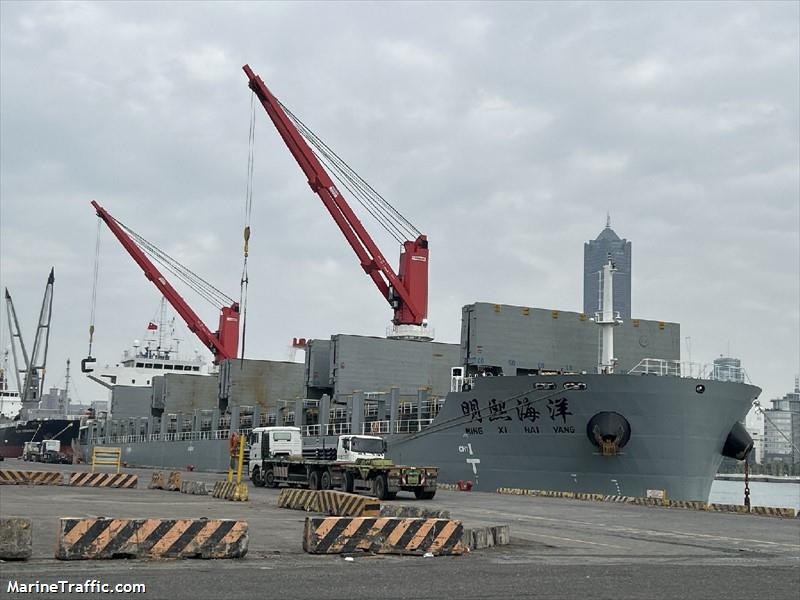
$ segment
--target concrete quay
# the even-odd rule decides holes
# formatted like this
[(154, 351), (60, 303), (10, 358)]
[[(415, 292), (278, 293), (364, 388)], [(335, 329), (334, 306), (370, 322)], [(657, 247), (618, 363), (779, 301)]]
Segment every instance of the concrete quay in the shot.
[[(401, 494), (391, 505), (421, 505), (434, 510), (448, 510), (468, 528), (509, 524), (511, 544), (450, 557), (433, 558), (356, 554), (350, 562), (339, 556), (309, 555), (301, 549), (305, 513), (277, 508), (278, 491), (251, 487), (248, 502), (231, 502), (198, 495), (147, 489), (151, 470), (124, 469), (140, 476), (136, 489), (85, 488), (60, 486), (0, 485), (0, 516), (32, 519), (33, 549), (29, 561), (0, 562), (0, 587), (5, 598), (62, 597), (58, 594), (9, 593), (9, 584), (100, 581), (106, 583), (145, 583), (144, 598), (195, 599), (280, 597), (287, 600), (305, 598), (358, 600), (380, 598), (595, 598), (600, 599), (745, 598), (796, 599), (800, 583), (800, 520), (540, 497), (440, 491), (432, 501), (416, 501), (411, 494)], [(245, 519), (249, 525), (249, 550), (245, 558), (228, 560), (99, 560), (63, 562), (53, 558), (59, 517), (91, 517)], [(37, 465), (7, 459), (0, 468), (68, 471), (87, 470), (85, 466)], [(222, 479), (217, 473), (185, 473), (185, 479), (211, 482)]]

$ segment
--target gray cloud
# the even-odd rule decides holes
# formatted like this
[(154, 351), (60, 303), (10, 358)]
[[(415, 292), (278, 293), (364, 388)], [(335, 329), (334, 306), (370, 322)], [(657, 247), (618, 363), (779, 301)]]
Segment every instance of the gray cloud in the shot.
[[(634, 315), (680, 322), (695, 360), (709, 361), (730, 347), (768, 398), (786, 392), (798, 367), (799, 250), (798, 4), (792, 3), (476, 3), (462, 4), (272, 3), (2, 3), (0, 7), (0, 197), (2, 285), (10, 286), (27, 331), (33, 326), (48, 268), (55, 264), (57, 280), (50, 382), (62, 375), (59, 361), (85, 355), (96, 222), (87, 202), (95, 198), (119, 218), (229, 293), (238, 296), (250, 98), (240, 66), (249, 62), (276, 94), (431, 239), (431, 319), (440, 340), (458, 341), (461, 305), (479, 300), (578, 310), (581, 304), (582, 242), (598, 234), (608, 209), (617, 233), (634, 241)], [(324, 337), (337, 332), (382, 335), (391, 312), (372, 287), (261, 109), (256, 112), (256, 160), (248, 344), (249, 356), (282, 359), (293, 336)], [(112, 362), (157, 311), (158, 295), (107, 231), (103, 231), (95, 354)], [(364, 220), (393, 264), (399, 251), (367, 216)], [(81, 383), (78, 393), (84, 402), (104, 395), (93, 384)], [(208, 324), (217, 322), (214, 308), (189, 297)]]

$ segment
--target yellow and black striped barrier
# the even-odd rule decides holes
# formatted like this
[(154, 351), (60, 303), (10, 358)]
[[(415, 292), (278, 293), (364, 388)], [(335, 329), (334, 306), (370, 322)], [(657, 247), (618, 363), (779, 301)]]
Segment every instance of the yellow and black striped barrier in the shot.
[(765, 507), (757, 506), (755, 507), (751, 507), (751, 513), (768, 516), (775, 516), (785, 518), (791, 518), (800, 517), (800, 512), (793, 508), (775, 507)]
[(319, 511), (318, 492), (314, 490), (285, 488), (280, 491), (277, 503), (279, 508), (284, 508), (298, 510), (302, 510), (310, 512), (314, 512)]
[(24, 484), (43, 485), (62, 485), (63, 481), (63, 477), (62, 473), (54, 471), (32, 471), (10, 470), (0, 470), (0, 484), (9, 485), (20, 485)]
[(428, 553), (436, 555), (460, 555), (468, 550), (463, 542), (463, 527), (460, 521), (442, 519), (351, 517), (307, 517), (303, 537), (303, 548), (306, 552), (314, 554), (332, 554), (351, 553), (359, 551), (381, 554), (405, 554), (418, 555)]
[(63, 481), (63, 473), (52, 471), (28, 471), (28, 483), (35, 485), (62, 485)]
[(246, 555), (248, 548), (248, 527), (246, 521), (209, 519), (139, 519), (79, 518), (61, 518), (60, 523), (55, 557), (60, 560), (108, 559), (119, 558), (202, 558), (207, 559), (240, 558)]
[(317, 492), (317, 505), (316, 509), (320, 512), (331, 516), (374, 517), (380, 516), (381, 506), (380, 501), (374, 498), (331, 490)]
[(249, 495), (249, 491), (246, 483), (240, 483), (224, 481), (219, 481), (214, 483), (214, 487), (212, 493), (212, 497), (234, 501), (248, 501)]
[(148, 486), (148, 489), (158, 489), (165, 490), (167, 483), (164, 476), (164, 473), (160, 471), (154, 471), (151, 475), (151, 481)]
[(502, 494), (565, 498), (631, 504), (643, 506), (655, 506), (686, 509), (713, 512), (724, 512), (742, 514), (752, 514), (785, 518), (794, 518), (800, 516), (800, 512), (793, 508), (783, 508), (754, 506), (749, 509), (743, 505), (720, 504), (697, 501), (671, 500), (659, 498), (634, 497), (619, 495), (607, 495), (587, 493), (551, 491), (500, 487), (495, 492)]
[(181, 472), (177, 471), (170, 472), (168, 477), (166, 490), (171, 491), (180, 491), (181, 487), (181, 483), (182, 479)]
[(138, 475), (119, 473), (71, 473), (68, 486), (79, 487), (91, 487), (122, 488), (129, 489), (136, 488), (138, 484)]
[(4, 469), (0, 471), (0, 485), (10, 485), (27, 484), (27, 471)]

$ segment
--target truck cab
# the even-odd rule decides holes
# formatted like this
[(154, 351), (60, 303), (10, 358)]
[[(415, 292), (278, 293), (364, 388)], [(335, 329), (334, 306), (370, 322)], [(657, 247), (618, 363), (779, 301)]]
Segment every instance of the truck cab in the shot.
[(349, 463), (356, 463), (376, 459), (383, 459), (386, 451), (386, 442), (383, 438), (375, 436), (357, 435), (343, 435), (338, 437), (336, 462)]
[(274, 427), (259, 427), (253, 429), (248, 439), (249, 457), (248, 470), (251, 480), (257, 485), (262, 485), (262, 461), (267, 459), (297, 457), (302, 456), (302, 442), (301, 431), (299, 427), (272, 426)]
[(24, 442), (22, 458), (25, 461), (38, 461), (41, 454), (41, 442), (37, 442), (29, 441), (31, 442)]

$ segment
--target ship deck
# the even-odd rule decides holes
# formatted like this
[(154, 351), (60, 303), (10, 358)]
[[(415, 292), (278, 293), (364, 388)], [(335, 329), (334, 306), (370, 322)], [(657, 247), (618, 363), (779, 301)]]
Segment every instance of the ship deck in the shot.
[[(241, 503), (146, 489), (151, 471), (143, 469), (127, 469), (140, 475), (138, 490), (3, 485), (0, 515), (33, 518), (34, 552), (30, 562), (3, 564), (3, 591), (11, 579), (22, 582), (96, 579), (110, 583), (146, 583), (148, 596), (176, 599), (262, 596), (266, 585), (277, 598), (444, 598), (530, 597), (553, 598), (701, 598), (761, 597), (768, 588), (770, 599), (795, 598), (800, 579), (800, 520), (535, 497), (439, 491), (435, 499), (424, 503), (428, 508), (448, 509), (467, 526), (510, 524), (512, 544), (474, 552), (466, 556), (433, 558), (357, 555), (353, 563), (344, 563), (341, 557), (305, 555), (300, 544), (304, 513), (276, 508), (277, 490), (250, 488), (250, 502)], [(183, 560), (178, 570), (174, 561), (140, 561), (132, 560), (61, 562), (52, 559), (57, 517), (92, 515), (115, 517), (197, 517), (246, 519), (250, 526), (250, 550), (245, 559), (222, 561)], [(36, 465), (36, 470), (85, 471), (86, 466)], [(219, 474), (190, 473), (186, 479), (212, 481), (221, 479)], [(29, 463), (7, 459), (0, 468), (32, 468)], [(393, 504), (421, 504), (410, 495), (401, 494)]]

